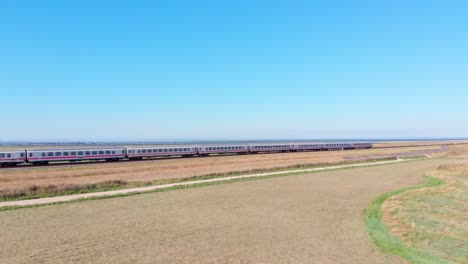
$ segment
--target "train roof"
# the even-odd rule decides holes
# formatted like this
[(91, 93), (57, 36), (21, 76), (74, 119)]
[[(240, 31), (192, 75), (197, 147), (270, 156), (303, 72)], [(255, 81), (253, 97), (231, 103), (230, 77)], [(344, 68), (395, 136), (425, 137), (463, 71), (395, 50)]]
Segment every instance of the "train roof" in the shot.
[(112, 146), (108, 147), (84, 147), (70, 148), (72, 147), (66, 148), (26, 148), (27, 151), (71, 151), (78, 150), (76, 151), (85, 150), (109, 150), (122, 149), (126, 148), (122, 146), (122, 147), (117, 146), (111, 147)]

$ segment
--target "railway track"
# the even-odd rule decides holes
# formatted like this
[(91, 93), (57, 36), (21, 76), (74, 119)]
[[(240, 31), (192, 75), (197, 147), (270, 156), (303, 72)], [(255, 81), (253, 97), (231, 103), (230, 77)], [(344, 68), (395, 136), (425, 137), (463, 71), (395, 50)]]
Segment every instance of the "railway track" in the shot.
[[(3, 167), (0, 166), (0, 170), (22, 170), (26, 169), (49, 168), (67, 166), (79, 166), (86, 165), (118, 163), (127, 162), (140, 162), (160, 160), (166, 160), (186, 158), (204, 158), (224, 156), (234, 156), (239, 154), (233, 153), (227, 154), (216, 154), (209, 156), (199, 156), (183, 157), (179, 156), (159, 157), (146, 158), (137, 160), (130, 160), (128, 159), (112, 161), (97, 160), (91, 161), (78, 161), (74, 162), (72, 161), (51, 163), (44, 165), (23, 164), (19, 164), (15, 166)], [(443, 146), (441, 147), (452, 145), (468, 145), (468, 143), (439, 143), (437, 144), (406, 145), (388, 146), (375, 146), (371, 149), (390, 149), (401, 148), (420, 147)], [(280, 152), (265, 152), (263, 153), (255, 154), (258, 155), (275, 154)], [(340, 150), (321, 150), (324, 151), (342, 151)], [(297, 152), (287, 152), (290, 153), (298, 153), (303, 151)]]

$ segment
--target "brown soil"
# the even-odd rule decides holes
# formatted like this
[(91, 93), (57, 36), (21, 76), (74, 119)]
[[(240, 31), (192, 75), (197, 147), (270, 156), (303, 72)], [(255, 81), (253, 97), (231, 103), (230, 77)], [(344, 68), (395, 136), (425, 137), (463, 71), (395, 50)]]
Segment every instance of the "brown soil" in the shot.
[[(451, 161), (439, 159), (432, 159), (372, 167), (351, 169), (250, 181), (109, 199), (9, 211), (0, 213), (0, 263), (132, 263), (136, 262), (143, 263), (401, 263), (400, 258), (384, 256), (369, 239), (362, 220), (362, 214), (372, 200), (381, 193), (420, 183), (425, 172)], [(270, 158), (274, 155), (265, 155)]]

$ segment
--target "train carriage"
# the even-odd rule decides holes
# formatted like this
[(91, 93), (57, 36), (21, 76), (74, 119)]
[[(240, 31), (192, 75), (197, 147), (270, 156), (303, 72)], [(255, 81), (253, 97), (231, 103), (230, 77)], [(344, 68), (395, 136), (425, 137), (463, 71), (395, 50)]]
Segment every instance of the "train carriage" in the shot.
[(8, 151), (0, 151), (0, 166), (12, 166), (26, 162), (26, 151), (24, 150), (19, 150), (13, 151), (15, 150), (12, 150)]
[(353, 149), (369, 149), (373, 147), (373, 144), (371, 143), (352, 143)]
[(197, 155), (197, 151), (198, 147), (193, 145), (172, 145), (166, 146), (156, 145), (154, 146), (139, 146), (127, 147), (127, 157), (130, 159), (138, 159), (155, 157), (168, 156), (181, 156), (186, 157), (190, 156)]
[(205, 145), (203, 146), (199, 146), (198, 149), (198, 154), (201, 156), (207, 156), (210, 154), (227, 154), (231, 153), (244, 154), (249, 153), (249, 146), (247, 145)]
[(291, 150), (292, 145), (288, 143), (289, 144), (282, 143), (279, 143), (275, 144), (251, 144), (250, 147), (250, 152), (254, 153), (267, 152), (287, 152)]
[(318, 143), (314, 143), (300, 142), (302, 143), (297, 143), (291, 144), (291, 149), (297, 151), (319, 151), (323, 149), (323, 144)]
[(126, 151), (125, 147), (105, 147), (103, 148), (80, 148), (46, 149), (27, 149), (27, 162), (34, 164), (46, 164), (50, 162), (61, 161), (71, 161), (94, 160), (117, 160), (126, 158)]
[(340, 150), (351, 149), (353, 148), (352, 144), (346, 143), (325, 143), (327, 144), (323, 144), (323, 150)]

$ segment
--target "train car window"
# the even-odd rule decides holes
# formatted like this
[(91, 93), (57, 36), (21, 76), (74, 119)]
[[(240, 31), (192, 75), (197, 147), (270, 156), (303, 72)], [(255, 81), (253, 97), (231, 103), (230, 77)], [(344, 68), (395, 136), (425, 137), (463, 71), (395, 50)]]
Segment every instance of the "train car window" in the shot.
[(85, 151), (85, 155), (90, 155), (92, 153), (89, 151)]
[[(46, 156), (46, 153), (41, 153), (41, 156), (44, 157)], [(31, 154), (32, 154), (32, 153), (31, 152)]]
[(5, 154), (0, 154), (0, 158), (4, 158), (5, 156)]
[(146, 149), (144, 149), (143, 148), (142, 153), (146, 153)]
[(150, 153), (153, 151), (150, 149), (148, 149), (147, 152)]
[(68, 152), (64, 152), (63, 155), (65, 156), (69, 156), (69, 153)]
[(111, 155), (111, 151), (105, 151), (105, 154), (109, 155), (110, 153)]
[(99, 153), (96, 151), (92, 151), (92, 155), (97, 155)]
[(104, 153), (104, 151), (99, 151), (98, 153), (101, 155), (105, 154)]
[(20, 157), (24, 157), (24, 153), (20, 153)]
[(57, 152), (56, 151), (55, 156), (61, 156), (61, 152)]
[(82, 150), (81, 152), (80, 150), (78, 153), (79, 156), (82, 156), (83, 154)]
[(153, 149), (153, 152), (158, 152), (158, 150), (157, 149)]
[(77, 152), (71, 152), (70, 154), (73, 156), (77, 155)]

